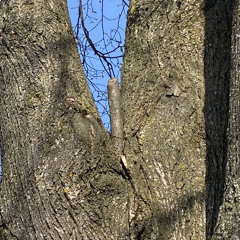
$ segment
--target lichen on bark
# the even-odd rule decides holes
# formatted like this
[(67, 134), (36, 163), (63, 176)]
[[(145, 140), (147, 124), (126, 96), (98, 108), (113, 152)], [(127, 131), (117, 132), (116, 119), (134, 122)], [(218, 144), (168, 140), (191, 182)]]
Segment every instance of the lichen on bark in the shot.
[[(127, 184), (123, 176), (121, 165), (116, 159), (108, 134), (101, 121), (95, 105), (82, 68), (67, 9), (67, 1), (63, 0), (56, 1), (34, 0), (10, 0), (1, 2), (0, 16), (1, 20), (0, 25), (0, 112), (2, 163), (2, 177), (0, 206), (1, 210), (0, 239), (74, 239), (79, 238), (92, 239), (123, 238), (128, 235), (127, 210)], [(114, 215), (114, 211), (122, 213), (121, 218)]]
[[(204, 70), (203, 66), (204, 26), (204, 15), (202, 9), (203, 1), (160, 1), (162, 2), (144, 1), (131, 1), (128, 16), (128, 23), (126, 33), (126, 49), (122, 71), (121, 94), (123, 106), (124, 131), (125, 135), (124, 152), (135, 187), (138, 194), (132, 202), (131, 209), (134, 214), (131, 227), (133, 236), (143, 239), (205, 239), (205, 206), (204, 202), (205, 166), (205, 139), (203, 110), (204, 102)], [(169, 94), (169, 90), (175, 83), (182, 92)]]

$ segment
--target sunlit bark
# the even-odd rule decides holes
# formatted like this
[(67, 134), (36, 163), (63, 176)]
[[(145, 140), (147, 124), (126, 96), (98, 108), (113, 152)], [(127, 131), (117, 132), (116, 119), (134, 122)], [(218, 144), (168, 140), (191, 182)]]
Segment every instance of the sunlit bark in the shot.
[[(66, 1), (40, 0), (11, 0), (1, 1), (0, 52), (0, 113), (2, 159), (1, 208), (0, 239), (7, 239), (104, 239), (121, 237), (125, 239), (128, 234), (126, 182), (122, 176), (120, 163), (116, 160), (107, 131), (103, 127), (95, 106), (82, 69), (68, 14)], [(121, 216), (114, 213), (121, 212)]]
[(136, 195), (131, 200), (130, 206), (131, 218), (131, 236), (135, 239), (205, 239), (205, 200), (204, 196), (205, 174), (205, 158), (206, 153), (203, 109), (204, 103), (204, 12), (202, 1), (160, 1), (143, 0), (139, 1), (132, 1), (129, 10), (125, 45), (126, 49), (122, 74), (121, 89), (124, 119), (125, 146), (124, 151), (131, 175)]
[(176, 1), (132, 0), (128, 12), (124, 61), (122, 69), (121, 100), (116, 79), (111, 79), (109, 85), (113, 113), (112, 120), (116, 130), (111, 137), (103, 126), (93, 100), (83, 72), (72, 30), (65, 0), (1, 0), (0, 8), (0, 115), (2, 162), (2, 182), (0, 186), (0, 239), (13, 240), (52, 239), (149, 240), (161, 240), (217, 239), (238, 239), (239, 233), (239, 142), (239, 91), (238, 54), (239, 12), (238, 1), (228, 0), (196, 0)]

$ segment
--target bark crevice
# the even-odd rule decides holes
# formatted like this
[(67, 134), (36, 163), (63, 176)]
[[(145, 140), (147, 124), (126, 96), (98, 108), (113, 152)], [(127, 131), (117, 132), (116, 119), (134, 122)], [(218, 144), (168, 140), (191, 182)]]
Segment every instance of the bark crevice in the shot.
[(205, 38), (204, 45), (205, 49), (204, 66), (205, 93), (204, 116), (205, 120), (206, 142), (206, 217), (207, 227), (206, 238), (211, 239), (218, 217), (223, 200), (224, 191), (226, 183), (226, 171), (228, 144), (227, 129), (229, 125), (229, 110), (230, 68), (232, 59), (231, 52), (232, 16), (233, 18), (233, 0), (216, 1), (206, 0), (205, 3)]

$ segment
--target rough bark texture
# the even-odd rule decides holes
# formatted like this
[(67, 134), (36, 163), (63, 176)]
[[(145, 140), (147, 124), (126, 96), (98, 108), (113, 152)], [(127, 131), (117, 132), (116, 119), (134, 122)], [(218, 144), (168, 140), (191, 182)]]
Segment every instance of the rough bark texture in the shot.
[(230, 75), (231, 57), (232, 59), (231, 50), (232, 14), (233, 8), (233, 0), (221, 0), (213, 1), (207, 0), (205, 7), (205, 48), (204, 69), (205, 87), (206, 91), (205, 96), (205, 103), (204, 110), (206, 134), (206, 144), (207, 148), (206, 165), (207, 172), (206, 177), (206, 207), (207, 229), (207, 239), (211, 239), (218, 217), (220, 205), (223, 203), (223, 196), (225, 185), (226, 174), (227, 152), (229, 152), (227, 138), (227, 128), (229, 124), (229, 89)]
[(0, 89), (0, 113), (2, 164), (2, 176), (0, 205), (1, 209), (0, 228), (0, 239), (17, 239), (21, 240), (36, 239), (126, 239), (128, 235), (127, 186), (120, 163), (116, 159), (107, 132), (104, 128), (97, 112), (82, 69), (68, 14), (66, 0), (1, 0), (0, 5)]
[(123, 107), (125, 147), (124, 152), (135, 191), (135, 196), (131, 197), (130, 208), (130, 231), (132, 239), (179, 239), (184, 240), (205, 238), (205, 200), (204, 196), (205, 174), (205, 138), (203, 109), (204, 103), (204, 63), (203, 59), (204, 53), (204, 1), (191, 0), (187, 1), (174, 1), (132, 0), (129, 8), (126, 38), (126, 49), (122, 74), (121, 92)]
[(230, 77), (229, 122), (227, 132), (227, 149), (225, 149), (227, 157), (227, 161), (225, 165), (225, 174), (224, 178), (226, 181), (224, 185), (225, 189), (222, 202), (223, 203), (220, 209), (219, 214), (213, 235), (212, 240), (228, 239), (233, 240), (240, 240), (240, 156), (240, 110), (240, 102), (239, 98), (240, 94), (240, 75), (239, 71), (240, 61), (240, 40), (239, 36), (240, 30), (240, 6), (238, 0), (231, 1), (230, 15), (233, 18), (229, 25), (232, 25), (231, 51), (229, 51), (231, 58), (230, 73)]
[(95, 106), (82, 69), (67, 10), (66, 0), (0, 0), (0, 126), (3, 173), (0, 194), (0, 239), (6, 240), (63, 239), (160, 240), (239, 239), (240, 233), (239, 210), (239, 117), (239, 94), (239, 16), (239, 0), (187, 0), (183, 1), (169, 0), (132, 0), (129, 8), (126, 36), (126, 50), (122, 72), (121, 95), (123, 118), (123, 146), (116, 145), (116, 149), (102, 123)]

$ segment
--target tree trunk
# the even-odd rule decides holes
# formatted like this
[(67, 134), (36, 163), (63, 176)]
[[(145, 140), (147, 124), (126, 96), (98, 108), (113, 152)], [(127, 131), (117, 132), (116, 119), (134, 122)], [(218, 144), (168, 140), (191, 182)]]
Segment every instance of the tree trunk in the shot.
[(240, 60), (240, 42), (239, 38), (240, 26), (240, 4), (238, 0), (233, 0), (224, 5), (231, 11), (225, 11), (232, 18), (229, 18), (230, 32), (232, 38), (228, 48), (229, 50), (230, 62), (228, 58), (229, 65), (230, 79), (229, 106), (227, 132), (227, 146), (225, 147), (226, 157), (224, 172), (221, 182), (223, 182), (224, 192), (222, 195), (222, 204), (218, 213), (218, 216), (215, 216), (216, 225), (214, 230), (212, 240), (223, 239), (240, 239), (240, 170), (240, 163), (239, 159), (240, 149), (240, 135), (239, 137), (240, 129), (240, 103), (239, 99), (240, 93), (240, 76), (239, 72)]
[(130, 232), (132, 239), (179, 239), (184, 240), (205, 238), (205, 200), (204, 196), (205, 176), (205, 161), (206, 153), (203, 108), (204, 104), (204, 22), (203, 1), (170, 1), (132, 0), (129, 8), (127, 25), (124, 64), (122, 70), (122, 76), (121, 91), (123, 107), (125, 140), (124, 145), (124, 152), (128, 166), (135, 195), (131, 198), (130, 207)]
[(104, 128), (96, 109), (83, 72), (72, 30), (67, 10), (66, 0), (9, 0), (0, 2), (1, 19), (0, 26), (1, 35), (0, 56), (0, 113), (2, 164), (2, 176), (0, 205), (1, 209), (0, 228), (0, 239), (17, 239), (22, 240), (39, 239), (127, 239), (128, 234), (127, 185), (122, 168), (113, 151), (108, 133)]
[(121, 94), (122, 112), (117, 101), (119, 94), (115, 78), (115, 96), (113, 104), (118, 115), (110, 118), (119, 127), (111, 138), (103, 126), (93, 100), (82, 69), (67, 10), (66, 0), (0, 0), (0, 115), (2, 162), (2, 178), (0, 196), (0, 239), (39, 240), (43, 239), (142, 240), (162, 240), (216, 239), (239, 239), (239, 172), (238, 168), (239, 140), (239, 85), (238, 62), (239, 4), (237, 0), (196, 0), (176, 1), (132, 0), (129, 8), (126, 35), (126, 48), (122, 73)]
[[(227, 138), (227, 130), (228, 126), (232, 120), (229, 117), (229, 93), (230, 71), (232, 58), (231, 49), (232, 18), (234, 5), (233, 4), (234, 0), (223, 0), (213, 1), (207, 0), (205, 8), (205, 65), (204, 69), (205, 87), (206, 91), (205, 96), (205, 102), (204, 111), (206, 127), (206, 144), (207, 148), (206, 163), (207, 174), (206, 175), (206, 207), (207, 229), (207, 239), (211, 239), (218, 219), (219, 209), (222, 204), (226, 178), (226, 167), (229, 148)], [(229, 238), (219, 238), (222, 239), (231, 239)]]

